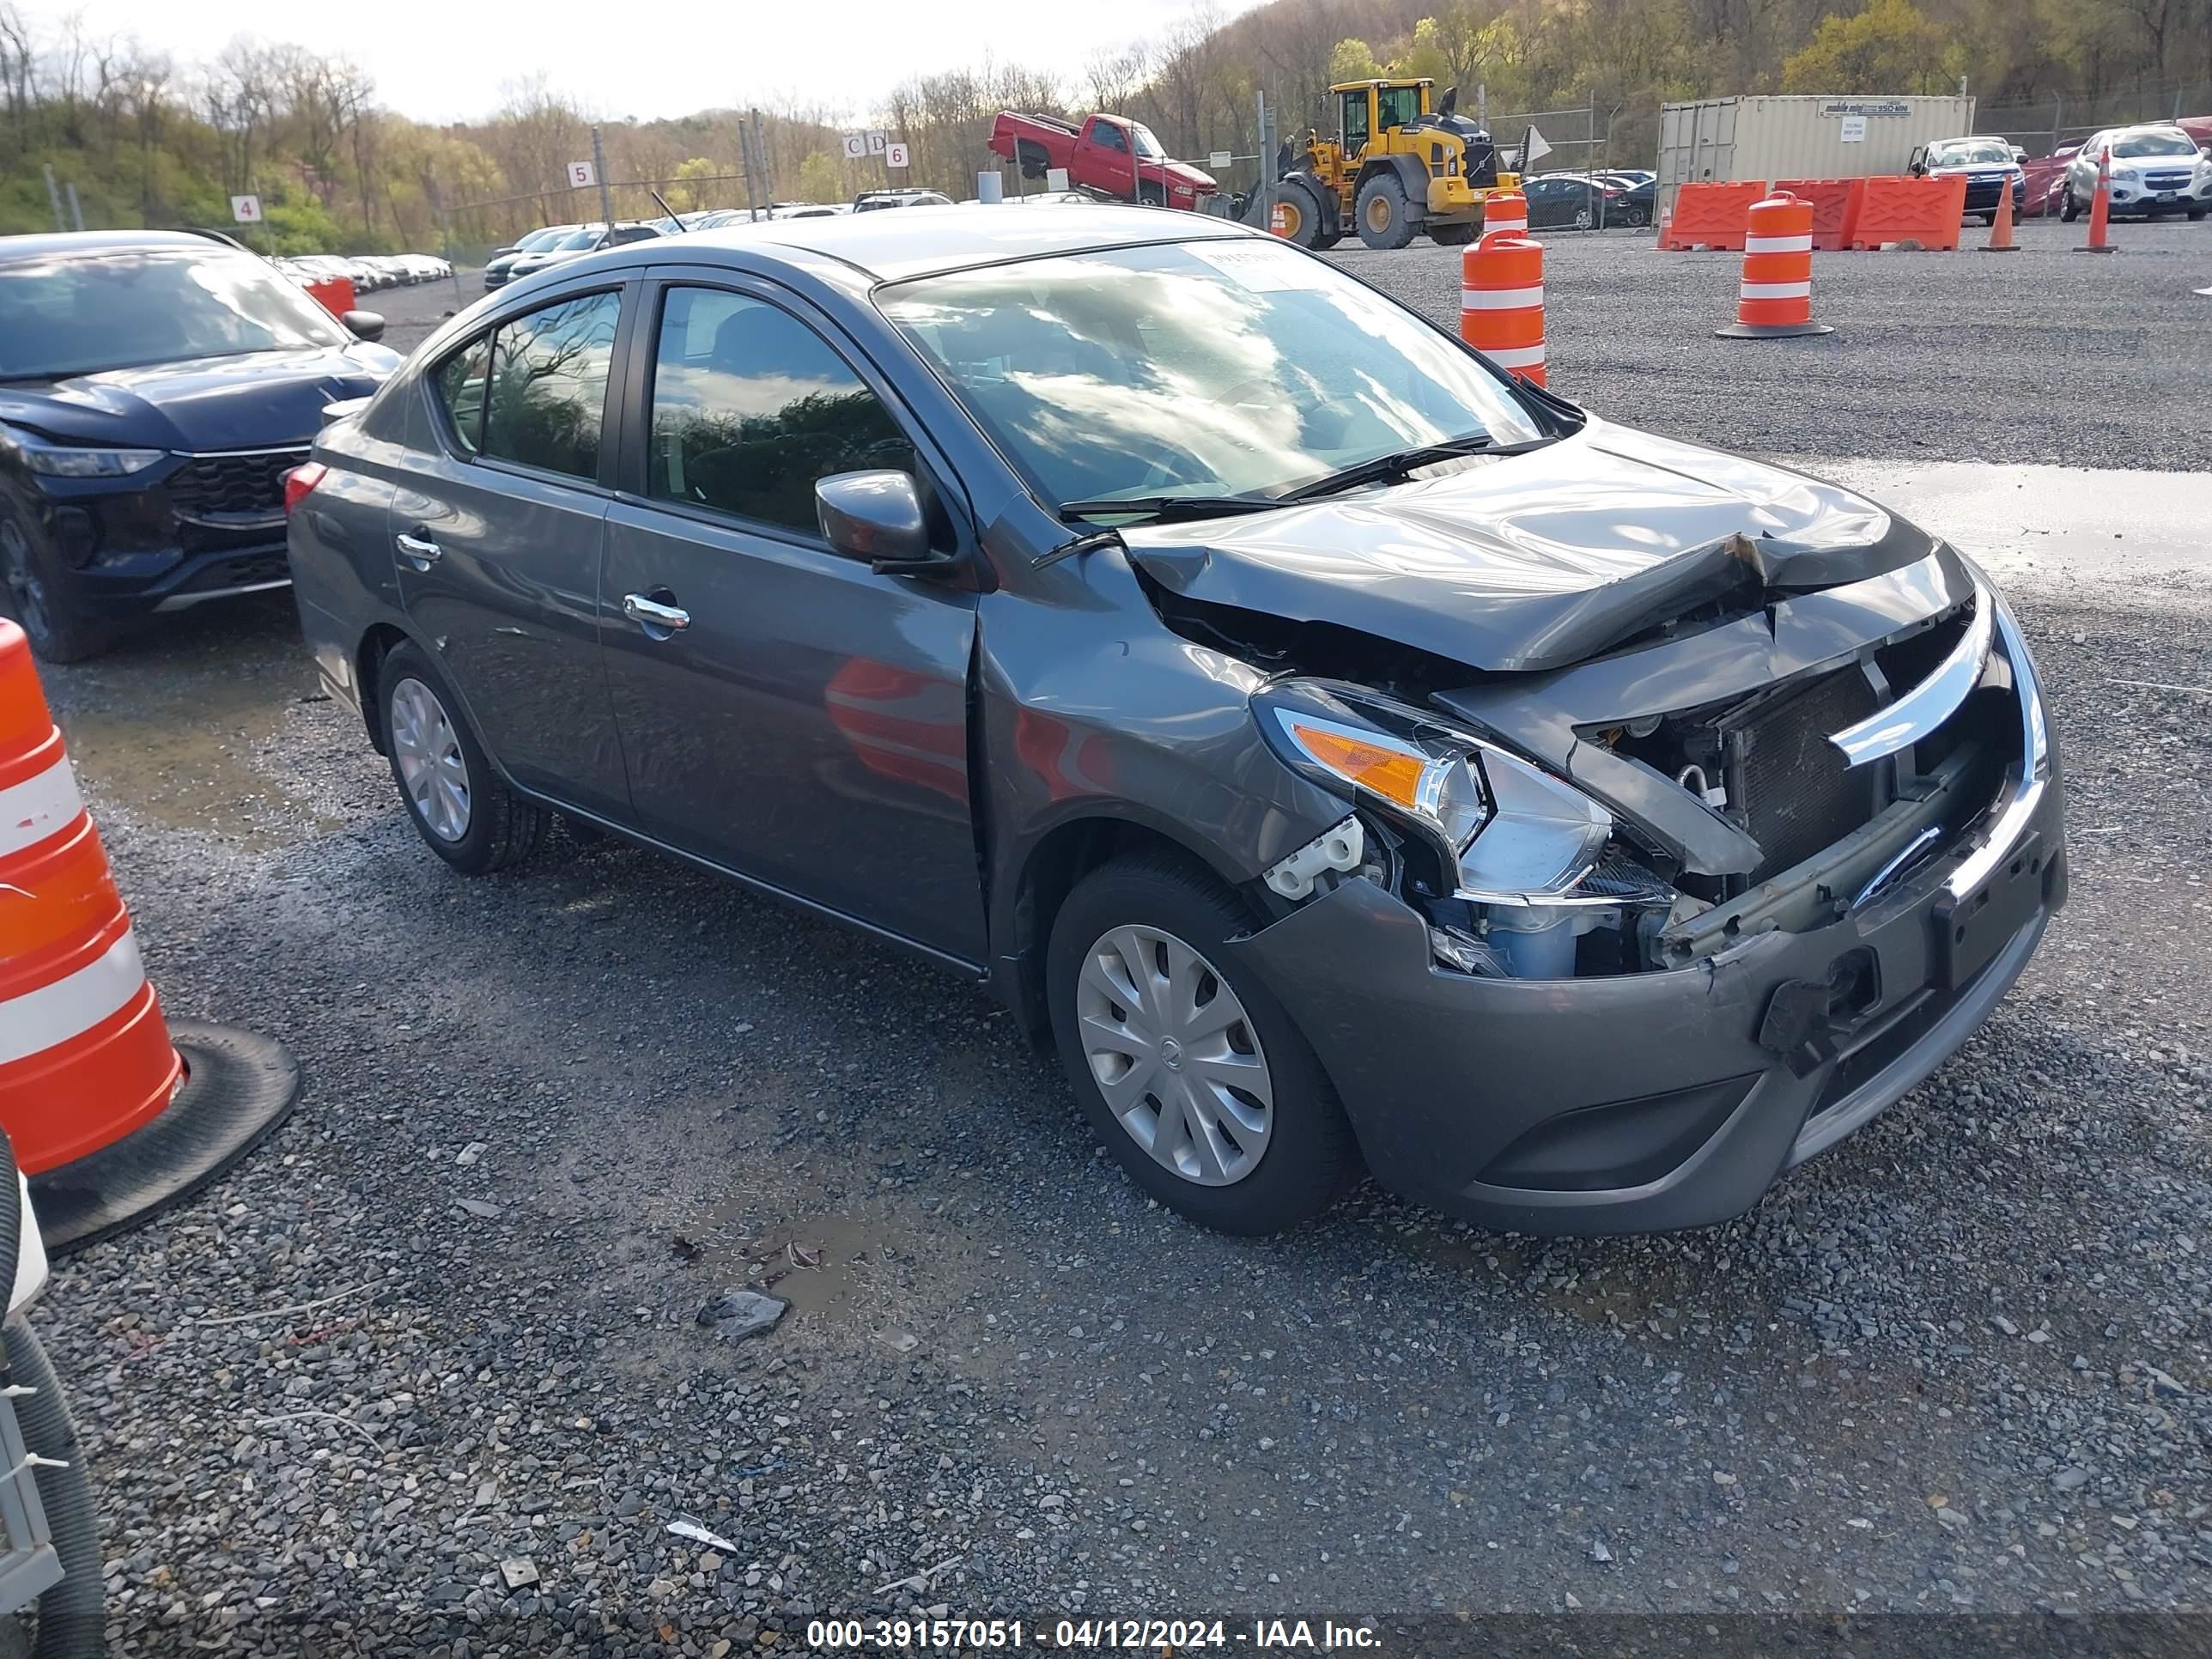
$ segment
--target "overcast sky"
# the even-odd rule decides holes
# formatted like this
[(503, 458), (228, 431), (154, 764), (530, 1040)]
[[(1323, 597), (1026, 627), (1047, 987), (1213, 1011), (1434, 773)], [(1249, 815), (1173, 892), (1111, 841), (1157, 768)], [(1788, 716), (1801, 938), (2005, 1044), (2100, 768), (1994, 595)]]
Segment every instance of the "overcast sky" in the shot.
[[(788, 100), (859, 115), (906, 76), (979, 62), (987, 51), (1075, 79), (1088, 53), (1158, 31), (1193, 9), (1187, 0), (1115, 0), (1105, 5), (988, 5), (969, 0), (657, 0), (628, 4), (600, 0), (378, 0), (364, 4), (317, 5), (276, 0), (31, 0), (22, 6), (51, 32), (67, 10), (80, 10), (93, 31), (135, 35), (186, 64), (210, 59), (234, 33), (296, 42), (322, 52), (349, 54), (373, 75), (386, 106), (428, 122), (486, 115), (500, 103), (502, 84), (538, 72), (606, 118), (675, 116), (703, 108)], [(1218, 0), (1223, 16), (1246, 9), (1256, 0)]]

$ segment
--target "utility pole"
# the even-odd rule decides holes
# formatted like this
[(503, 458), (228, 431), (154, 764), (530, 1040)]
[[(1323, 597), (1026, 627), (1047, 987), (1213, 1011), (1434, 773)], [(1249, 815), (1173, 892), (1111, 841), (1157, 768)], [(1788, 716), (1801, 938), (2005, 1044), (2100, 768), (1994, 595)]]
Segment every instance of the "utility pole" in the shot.
[(592, 130), (593, 166), (599, 185), (605, 234), (611, 245), (614, 227), (611, 189), (599, 126), (595, 124)]
[(1258, 160), (1260, 212), (1257, 227), (1264, 231), (1273, 231), (1273, 210), (1275, 200), (1275, 146), (1272, 141), (1271, 120), (1267, 95), (1263, 91), (1255, 94), (1256, 123), (1255, 137)]

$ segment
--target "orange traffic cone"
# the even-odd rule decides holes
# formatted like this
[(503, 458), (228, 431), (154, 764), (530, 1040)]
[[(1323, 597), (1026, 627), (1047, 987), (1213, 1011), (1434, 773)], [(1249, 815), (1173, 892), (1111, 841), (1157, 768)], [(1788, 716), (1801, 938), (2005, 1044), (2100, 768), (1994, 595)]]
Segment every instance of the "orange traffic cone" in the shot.
[(165, 1023), (124, 906), (41, 690), (24, 632), (0, 618), (0, 1121), (30, 1182), (47, 1250), (60, 1254), (120, 1230), (197, 1188), (250, 1149), (290, 1110), (298, 1093), (297, 1066), (278, 1043), (219, 1026)]
[(2008, 179), (2000, 189), (1998, 206), (1994, 217), (1990, 237), (1981, 251), (2004, 252), (2020, 251), (2014, 235), (2013, 194)]
[(1744, 258), (1740, 284), (1737, 322), (1714, 331), (1717, 337), (1735, 338), (1781, 338), (1829, 334), (1833, 329), (1811, 321), (1810, 296), (1814, 205), (1785, 191), (1754, 204), (1747, 210)]
[(2110, 204), (2110, 151), (2108, 148), (2100, 155), (2097, 187), (2092, 203), (2087, 241), (2075, 250), (2099, 253), (2107, 253), (2113, 251), (2108, 238)]
[(1516, 376), (1540, 386), (1546, 386), (1542, 243), (1507, 231), (1492, 231), (1465, 250), (1462, 258), (1462, 307), (1460, 332), (1464, 342)]

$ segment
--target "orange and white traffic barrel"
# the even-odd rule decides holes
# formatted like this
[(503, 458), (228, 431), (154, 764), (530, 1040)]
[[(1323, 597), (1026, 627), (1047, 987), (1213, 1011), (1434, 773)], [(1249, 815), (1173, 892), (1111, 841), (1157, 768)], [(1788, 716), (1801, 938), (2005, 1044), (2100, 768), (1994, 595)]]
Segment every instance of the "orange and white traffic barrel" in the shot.
[(1811, 320), (1814, 204), (1784, 191), (1752, 204), (1747, 214), (1747, 229), (1736, 323), (1714, 331), (1721, 337), (1746, 338), (1795, 337), (1832, 333), (1832, 328)]
[(47, 706), (21, 629), (0, 618), (0, 1119), (33, 1192), (47, 1249), (55, 1253), (106, 1235), (212, 1177), (289, 1112), (297, 1092), (297, 1069), (278, 1045), (222, 1027), (168, 1024), (144, 969), (137, 939)]
[(1546, 386), (1542, 244), (1509, 232), (1492, 231), (1467, 248), (1462, 257), (1462, 304), (1460, 331), (1463, 341), (1505, 369), (1538, 386)]
[(1489, 191), (1482, 201), (1481, 234), (1485, 236), (1501, 231), (1524, 236), (1528, 231), (1528, 212), (1525, 195), (1518, 190), (1496, 189)]

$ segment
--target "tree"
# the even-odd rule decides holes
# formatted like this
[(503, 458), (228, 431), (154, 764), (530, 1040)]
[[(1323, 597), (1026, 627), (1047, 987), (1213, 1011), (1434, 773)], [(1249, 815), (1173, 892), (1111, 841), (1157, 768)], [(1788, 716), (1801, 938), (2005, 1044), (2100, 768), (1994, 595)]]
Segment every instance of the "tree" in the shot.
[(842, 167), (837, 158), (824, 149), (811, 152), (802, 160), (797, 176), (797, 191), (800, 199), (812, 203), (836, 203), (846, 196)]
[(1826, 17), (1814, 31), (1810, 44), (1784, 63), (1783, 84), (1787, 92), (1853, 94), (1935, 93), (1954, 85), (1966, 67), (1963, 52), (1908, 0), (1868, 0), (1864, 9), (1852, 17)]
[(1329, 55), (1328, 73), (1332, 84), (1380, 77), (1384, 71), (1367, 41), (1355, 38), (1347, 38), (1339, 41)]
[(722, 171), (719, 164), (707, 157), (692, 157), (684, 161), (673, 169), (668, 192), (672, 204), (684, 211), (696, 210), (708, 205), (707, 191), (698, 181), (712, 179)]

